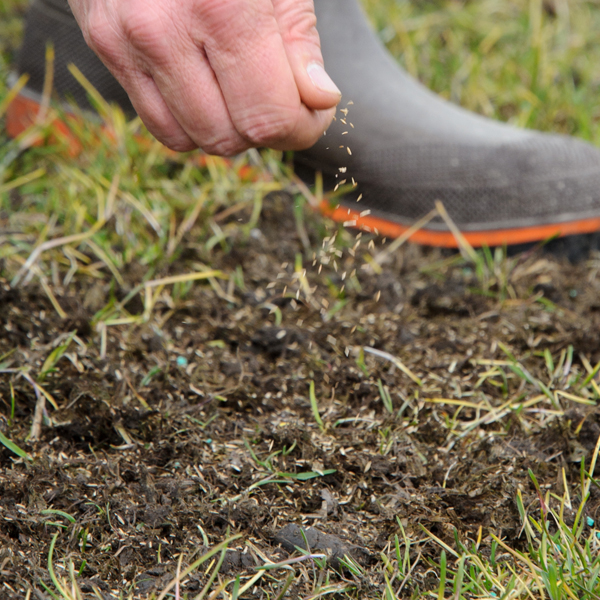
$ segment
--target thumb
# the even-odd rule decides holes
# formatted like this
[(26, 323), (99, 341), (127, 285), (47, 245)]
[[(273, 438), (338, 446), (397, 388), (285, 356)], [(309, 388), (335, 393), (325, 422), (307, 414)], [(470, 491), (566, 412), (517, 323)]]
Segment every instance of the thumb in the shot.
[(316, 18), (312, 0), (274, 0), (273, 5), (289, 63), (302, 101), (311, 110), (326, 110), (335, 107), (341, 99), (341, 92), (326, 71), (321, 51), (319, 36), (316, 26)]

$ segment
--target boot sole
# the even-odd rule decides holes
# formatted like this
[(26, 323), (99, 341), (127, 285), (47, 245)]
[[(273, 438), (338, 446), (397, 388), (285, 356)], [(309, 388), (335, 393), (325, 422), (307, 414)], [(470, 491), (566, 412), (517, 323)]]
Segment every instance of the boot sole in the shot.
[[(559, 223), (540, 224), (535, 226), (467, 231), (461, 230), (461, 234), (472, 247), (477, 248), (484, 246), (492, 247), (517, 245), (538, 242), (560, 237), (573, 236), (593, 233), (600, 230), (600, 217), (592, 217)], [(321, 206), (321, 212), (338, 223), (351, 223), (353, 227), (370, 232), (374, 232), (385, 237), (396, 238), (409, 234), (412, 225), (402, 224), (393, 219), (377, 216), (371, 214), (367, 215), (347, 206), (342, 203), (333, 209), (328, 201), (324, 200)], [(423, 227), (408, 235), (408, 239), (412, 242), (427, 246), (459, 249), (461, 244), (452, 232), (436, 230)]]

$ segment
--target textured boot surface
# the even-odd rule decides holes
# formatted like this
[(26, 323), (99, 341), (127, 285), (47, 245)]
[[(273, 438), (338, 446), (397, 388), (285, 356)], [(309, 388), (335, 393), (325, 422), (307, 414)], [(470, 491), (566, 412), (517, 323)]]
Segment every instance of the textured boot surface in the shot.
[[(533, 231), (543, 225), (577, 222), (580, 230), (592, 231), (600, 225), (600, 153), (595, 147), (573, 138), (518, 129), (468, 112), (441, 99), (405, 73), (389, 55), (369, 26), (357, 0), (315, 0), (326, 68), (343, 93), (341, 109), (351, 100), (347, 118), (340, 115), (327, 134), (314, 148), (298, 155), (300, 161), (334, 175), (340, 167), (347, 167), (345, 179), (355, 178), (360, 183), (353, 197), (363, 194), (360, 204), (345, 199), (343, 205), (359, 211), (368, 210), (385, 221), (409, 225), (433, 209), (437, 200), (441, 200), (451, 216), (463, 231), (529, 230), (529, 236), (496, 238), (492, 243), (538, 240), (543, 232)], [(440, 221), (428, 225), (432, 229), (445, 230), (445, 225)]]
[(46, 47), (49, 42), (53, 44), (55, 52), (53, 85), (56, 92), (61, 98), (70, 98), (83, 109), (92, 109), (85, 91), (66, 68), (71, 63), (75, 64), (107, 101), (119, 104), (127, 113), (134, 114), (133, 108), (125, 91), (99, 59), (88, 47), (66, 1), (62, 0), (34, 0), (28, 12), (25, 25), (24, 38), (17, 60), (17, 70), (19, 74), (26, 73), (30, 76), (26, 90), (33, 96), (41, 94), (44, 85)]

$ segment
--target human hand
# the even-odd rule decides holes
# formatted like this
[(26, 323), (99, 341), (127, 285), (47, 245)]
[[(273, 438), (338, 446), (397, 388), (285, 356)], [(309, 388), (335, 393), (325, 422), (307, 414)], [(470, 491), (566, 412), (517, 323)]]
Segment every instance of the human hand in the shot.
[(155, 137), (174, 150), (185, 151), (199, 147), (211, 154), (232, 155), (253, 146), (290, 150), (303, 149), (312, 146), (329, 126), (341, 96), (335, 85), (324, 71), (312, 0), (68, 0), (88, 44), (98, 55), (127, 91), (138, 114)]

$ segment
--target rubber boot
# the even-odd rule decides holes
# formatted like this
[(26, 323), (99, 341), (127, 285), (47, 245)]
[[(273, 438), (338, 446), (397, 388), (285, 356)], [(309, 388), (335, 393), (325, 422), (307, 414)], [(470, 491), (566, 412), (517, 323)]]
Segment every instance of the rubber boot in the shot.
[[(377, 229), (384, 235), (397, 236), (435, 208), (436, 201), (441, 201), (452, 219), (474, 246), (513, 244), (545, 239), (551, 236), (590, 232), (600, 230), (600, 151), (587, 143), (566, 136), (545, 134), (516, 128), (473, 114), (438, 97), (404, 72), (389, 54), (370, 27), (357, 0), (317, 0), (315, 4), (326, 69), (343, 93), (341, 107), (347, 106), (347, 116), (338, 112), (337, 120), (314, 148), (296, 155), (297, 162), (323, 171), (333, 181), (359, 182), (356, 190), (345, 197), (333, 216), (338, 219)], [(454, 246), (456, 241), (443, 220), (436, 218), (412, 238), (431, 245)]]

